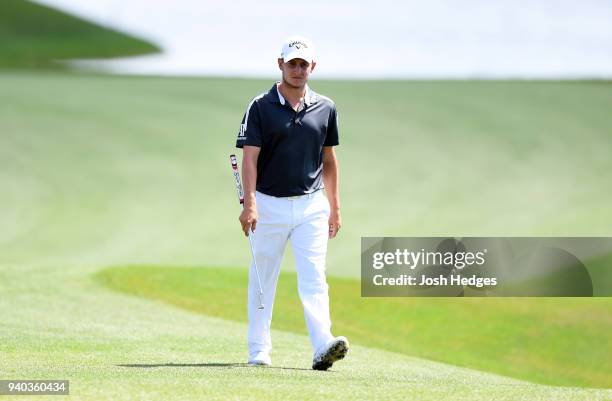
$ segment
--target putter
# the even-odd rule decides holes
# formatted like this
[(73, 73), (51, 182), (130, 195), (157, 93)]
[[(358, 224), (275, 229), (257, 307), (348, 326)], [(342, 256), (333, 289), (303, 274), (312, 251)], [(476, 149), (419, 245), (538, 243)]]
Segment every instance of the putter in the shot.
[[(263, 291), (260, 277), (256, 260), (254, 244), (252, 236), (253, 232), (250, 228), (248, 237), (253, 261), (256, 273), (259, 290), (259, 294), (260, 306), (258, 307), (259, 311), (264, 309), (263, 296)], [(240, 204), (244, 207), (244, 196), (240, 176), (238, 169), (237, 159), (235, 154), (230, 155), (230, 159), (232, 166), (233, 173), (235, 178), (236, 187)]]

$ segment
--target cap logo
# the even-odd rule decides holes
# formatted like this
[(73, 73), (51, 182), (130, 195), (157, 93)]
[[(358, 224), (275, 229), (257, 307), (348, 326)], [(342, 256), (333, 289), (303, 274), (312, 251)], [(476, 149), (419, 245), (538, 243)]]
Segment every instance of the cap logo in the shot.
[(296, 47), (298, 50), (302, 47), (308, 48), (308, 46), (304, 43), (300, 41), (294, 41), (290, 43), (289, 42), (289, 47)]

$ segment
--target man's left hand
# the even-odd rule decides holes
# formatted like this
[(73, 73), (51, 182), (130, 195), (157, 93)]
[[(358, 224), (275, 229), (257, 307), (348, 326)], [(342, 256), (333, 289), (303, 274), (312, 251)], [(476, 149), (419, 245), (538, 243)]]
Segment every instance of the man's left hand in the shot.
[(328, 229), (329, 236), (329, 240), (335, 238), (338, 232), (341, 227), (341, 220), (340, 211), (338, 210), (333, 210), (330, 212), (330, 216), (328, 222), (329, 231)]

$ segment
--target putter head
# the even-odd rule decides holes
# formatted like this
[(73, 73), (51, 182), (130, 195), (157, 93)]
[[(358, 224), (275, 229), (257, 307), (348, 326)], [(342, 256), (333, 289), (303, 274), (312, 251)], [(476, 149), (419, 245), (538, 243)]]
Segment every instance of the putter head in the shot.
[(264, 305), (262, 302), (258, 308), (258, 310), (263, 310), (264, 309)]

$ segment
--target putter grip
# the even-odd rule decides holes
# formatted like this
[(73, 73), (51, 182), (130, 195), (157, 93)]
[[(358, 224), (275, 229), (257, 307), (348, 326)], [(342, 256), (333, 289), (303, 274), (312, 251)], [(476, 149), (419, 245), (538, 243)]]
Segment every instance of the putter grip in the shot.
[(244, 197), (243, 190), (241, 182), (240, 175), (238, 168), (237, 159), (236, 157), (234, 154), (230, 155), (230, 159), (234, 176), (236, 185), (237, 192), (240, 204), (243, 205), (244, 201)]

